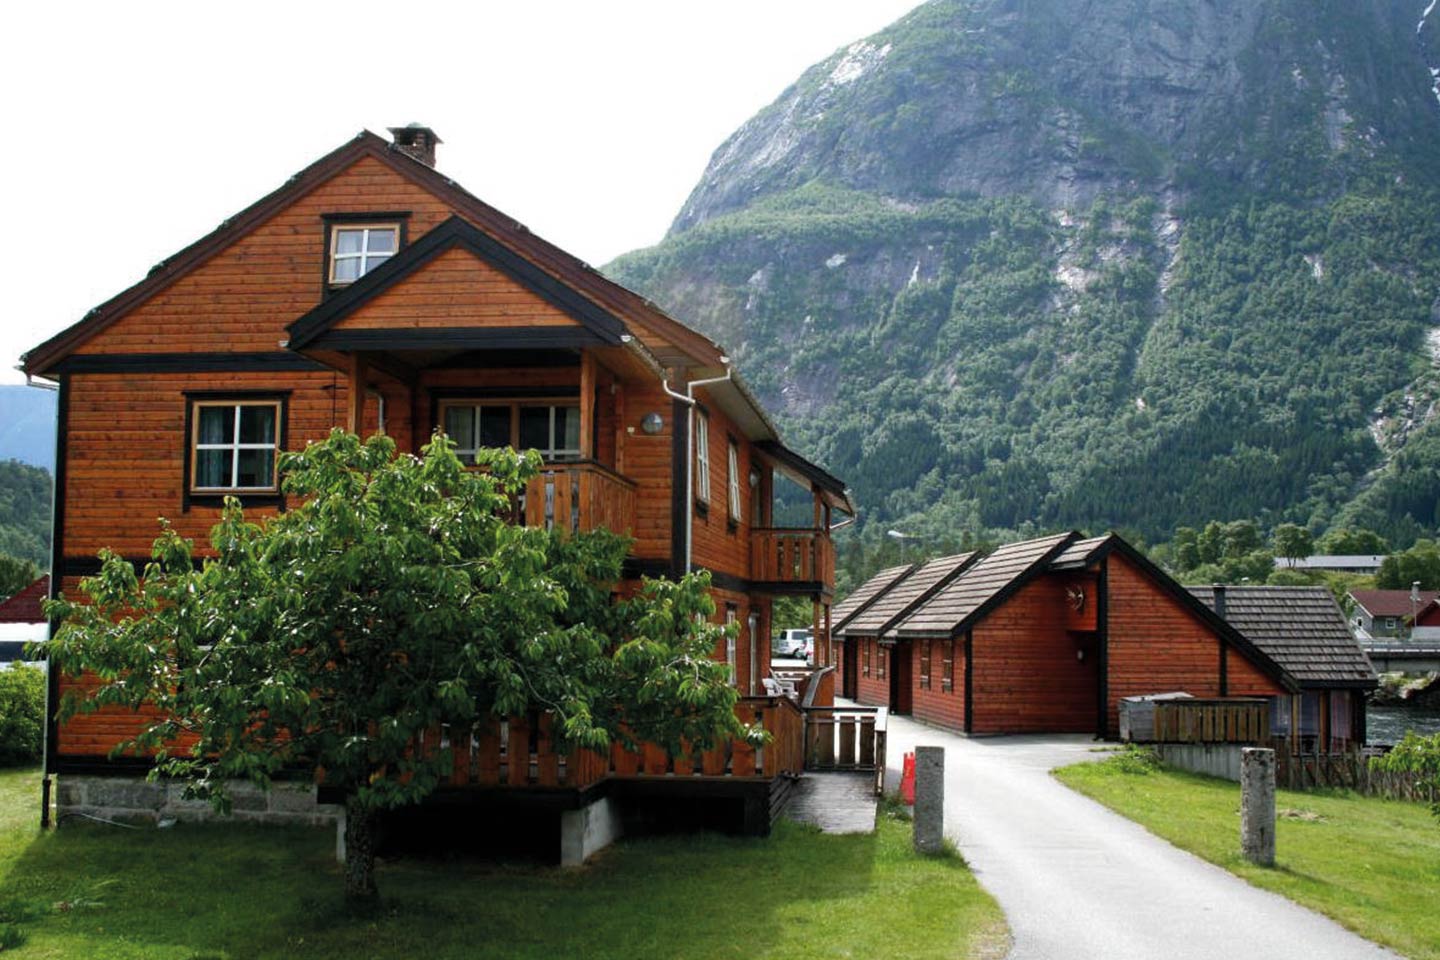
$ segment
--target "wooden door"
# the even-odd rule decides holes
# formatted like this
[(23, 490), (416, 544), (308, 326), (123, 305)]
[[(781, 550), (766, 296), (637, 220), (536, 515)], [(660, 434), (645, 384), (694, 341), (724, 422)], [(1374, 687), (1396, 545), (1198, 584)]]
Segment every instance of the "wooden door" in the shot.
[(847, 640), (840, 641), (843, 645), (842, 696), (855, 701), (858, 697), (858, 646), (860, 641)]
[(890, 708), (892, 712), (904, 715), (911, 715), (913, 700), (913, 641), (904, 640), (896, 643), (890, 650)]

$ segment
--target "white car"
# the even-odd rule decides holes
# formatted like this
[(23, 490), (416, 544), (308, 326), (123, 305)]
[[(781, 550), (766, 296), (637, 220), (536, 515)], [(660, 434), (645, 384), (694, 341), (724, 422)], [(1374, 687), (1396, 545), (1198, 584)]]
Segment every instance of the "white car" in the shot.
[(811, 628), (784, 629), (772, 642), (772, 651), (781, 656), (799, 659), (810, 660), (814, 653), (812, 632)]

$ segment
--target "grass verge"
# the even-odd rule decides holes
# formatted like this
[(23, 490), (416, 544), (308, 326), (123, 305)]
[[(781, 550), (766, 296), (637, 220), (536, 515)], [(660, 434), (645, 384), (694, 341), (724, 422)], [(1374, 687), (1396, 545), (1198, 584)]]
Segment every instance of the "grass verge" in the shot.
[(369, 916), (352, 916), (343, 905), (331, 831), (221, 824), (133, 830), (77, 822), (43, 835), (35, 827), (40, 789), (38, 772), (0, 772), (0, 902), (19, 914), (25, 942), (16, 955), (31, 958), (214, 960), (221, 958), (484, 958), (697, 958), (988, 957), (1002, 955), (1007, 939), (1001, 912), (958, 858), (923, 859), (912, 854), (908, 824), (885, 813), (874, 836), (829, 836), (786, 822), (767, 840), (703, 835), (626, 839), (580, 870), (469, 861), (391, 861), (380, 868), (381, 908)]
[(1162, 767), (1149, 767), (1122, 754), (1112, 759), (1062, 768), (1054, 774), (1067, 785), (1144, 826), (1153, 833), (1249, 881), (1327, 915), (1365, 937), (1391, 947), (1414, 960), (1440, 960), (1440, 874), (1440, 827), (1423, 805), (1382, 800), (1339, 791), (1305, 793), (1280, 790), (1277, 794), (1277, 866), (1270, 870), (1250, 864), (1239, 855), (1239, 784)]

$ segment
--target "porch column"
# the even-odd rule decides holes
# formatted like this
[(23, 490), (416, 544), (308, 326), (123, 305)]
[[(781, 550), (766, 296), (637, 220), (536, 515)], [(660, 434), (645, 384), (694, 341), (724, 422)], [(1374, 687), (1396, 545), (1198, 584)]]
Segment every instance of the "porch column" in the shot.
[(362, 432), (364, 424), (364, 412), (367, 389), (367, 365), (363, 356), (357, 352), (351, 356), (351, 368), (349, 382), (347, 430), (357, 435)]
[(581, 460), (594, 460), (595, 404), (596, 373), (594, 356), (588, 350), (582, 352), (580, 367), (580, 444), (579, 444)]

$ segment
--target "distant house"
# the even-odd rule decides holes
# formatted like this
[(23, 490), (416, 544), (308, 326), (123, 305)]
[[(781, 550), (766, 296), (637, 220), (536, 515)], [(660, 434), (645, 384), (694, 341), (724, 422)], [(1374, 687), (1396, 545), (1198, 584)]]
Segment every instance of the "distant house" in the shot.
[(1249, 587), (1187, 590), (1116, 534), (1089, 539), (1070, 533), (1002, 546), (987, 556), (965, 554), (937, 559), (914, 569), (893, 568), (878, 575), (835, 608), (848, 614), (832, 633), (840, 648), (840, 691), (853, 699), (965, 733), (1082, 732), (1111, 737), (1118, 735), (1118, 702), (1125, 697), (1181, 691), (1198, 698), (1261, 697), (1270, 699), (1273, 729), (1309, 751), (1321, 740), (1334, 744), (1364, 741), (1364, 694), (1377, 680), (1333, 599), (1324, 588)]
[(1305, 558), (1290, 558), (1276, 557), (1275, 562), (1276, 568), (1303, 570), (1326, 571), (1367, 575), (1377, 573), (1384, 559), (1385, 555), (1313, 555)]
[(1351, 624), (1359, 635), (1379, 638), (1408, 636), (1409, 621), (1418, 612), (1434, 602), (1440, 595), (1440, 591), (1420, 591), (1417, 601), (1408, 590), (1358, 590), (1348, 593), (1354, 607)]
[(24, 659), (24, 647), (28, 642), (45, 640), (48, 634), (46, 619), (41, 608), (42, 601), (48, 598), (50, 577), (46, 574), (16, 594), (0, 603), (0, 664)]

